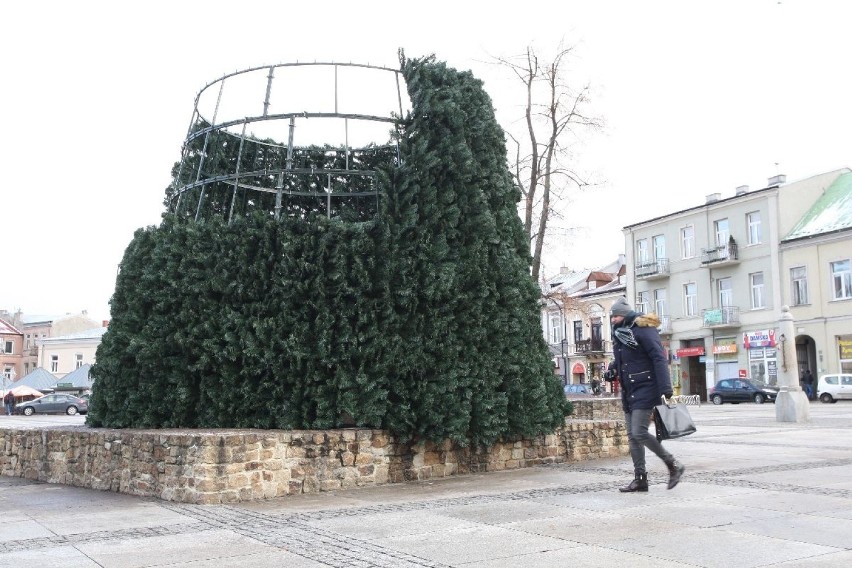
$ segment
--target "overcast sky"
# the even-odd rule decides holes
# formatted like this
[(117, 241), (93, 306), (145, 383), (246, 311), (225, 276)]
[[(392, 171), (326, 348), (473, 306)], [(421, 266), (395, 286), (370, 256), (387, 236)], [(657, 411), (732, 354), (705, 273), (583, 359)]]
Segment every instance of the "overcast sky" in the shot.
[(544, 272), (551, 275), (563, 264), (576, 268), (604, 265), (624, 249), (620, 227), (702, 203), (708, 193), (732, 196), (737, 185), (765, 188), (768, 178), (782, 172), (791, 182), (852, 164), (849, 135), (852, 129), (849, 27), (852, 3), (825, 0), (603, 1), (568, 0), (513, 3), (443, 1), (403, 2), (160, 1), (137, 2), (31, 1), (5, 4), (0, 25), (3, 80), (0, 84), (0, 205), (3, 272), (0, 276), (0, 307), (36, 315), (86, 311), (96, 319), (107, 319), (118, 265), (135, 229), (159, 223), (162, 197), (188, 125), (195, 95), (207, 83), (238, 69), (299, 60), (369, 63), (397, 68), (399, 47), (412, 57), (433, 53), (457, 69), (469, 69), (484, 81), (502, 124), (521, 115), (523, 95), (501, 69), (487, 63), (491, 57), (519, 54), (531, 43), (543, 54), (551, 53), (560, 40), (576, 46), (570, 78), (591, 85), (592, 110), (606, 121), (606, 130), (586, 140), (575, 165), (598, 185), (576, 197), (569, 211), (575, 219), (576, 237), (548, 255)]

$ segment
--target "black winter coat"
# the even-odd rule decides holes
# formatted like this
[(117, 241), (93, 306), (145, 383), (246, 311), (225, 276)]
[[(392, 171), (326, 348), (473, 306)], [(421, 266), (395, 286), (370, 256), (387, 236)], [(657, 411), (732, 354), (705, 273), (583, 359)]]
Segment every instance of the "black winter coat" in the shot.
[(667, 359), (663, 349), (657, 327), (661, 320), (654, 314), (642, 315), (632, 314), (625, 318), (620, 327), (629, 328), (639, 346), (633, 348), (626, 346), (613, 336), (613, 348), (615, 359), (615, 368), (622, 388), (621, 394), (624, 411), (629, 412), (635, 409), (650, 409), (661, 403), (661, 395), (673, 392), (672, 388)]

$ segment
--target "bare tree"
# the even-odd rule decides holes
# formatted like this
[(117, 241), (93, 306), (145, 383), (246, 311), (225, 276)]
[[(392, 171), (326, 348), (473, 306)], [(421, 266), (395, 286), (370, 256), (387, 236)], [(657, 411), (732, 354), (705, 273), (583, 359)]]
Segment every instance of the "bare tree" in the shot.
[(571, 148), (582, 130), (597, 129), (603, 125), (598, 118), (586, 114), (585, 110), (589, 105), (589, 84), (577, 89), (572, 87), (566, 79), (568, 62), (574, 47), (565, 47), (561, 41), (552, 60), (542, 60), (533, 46), (528, 46), (524, 54), (508, 58), (496, 57), (498, 63), (510, 69), (523, 84), (526, 92), (525, 119), (525, 133), (517, 137), (507, 130), (507, 135), (514, 144), (510, 165), (515, 182), (521, 190), (523, 197), (521, 205), (524, 227), (530, 243), (532, 259), (531, 275), (535, 281), (539, 280), (543, 250), (550, 220), (561, 215), (560, 206), (567, 199), (572, 188), (583, 188), (589, 184), (571, 164)]

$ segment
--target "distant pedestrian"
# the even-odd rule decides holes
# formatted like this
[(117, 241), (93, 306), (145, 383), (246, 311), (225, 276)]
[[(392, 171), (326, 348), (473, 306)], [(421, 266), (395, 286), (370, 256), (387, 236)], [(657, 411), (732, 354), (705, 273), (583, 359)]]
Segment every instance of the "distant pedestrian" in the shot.
[(813, 399), (813, 386), (814, 378), (809, 369), (806, 369), (802, 377), (802, 381), (806, 395), (808, 399)]
[(11, 416), (13, 412), (14, 402), (15, 402), (15, 398), (11, 390), (8, 390), (6, 394), (3, 399), (4, 404), (7, 415)]
[(615, 360), (615, 371), (621, 384), (621, 395), (630, 452), (634, 467), (635, 478), (632, 482), (619, 490), (623, 492), (648, 492), (648, 484), (645, 457), (646, 447), (663, 460), (669, 471), (668, 489), (675, 488), (686, 469), (662, 445), (649, 431), (654, 406), (661, 404), (661, 396), (671, 397), (673, 391), (666, 358), (657, 327), (661, 323), (656, 314), (641, 315), (634, 311), (624, 298), (619, 298), (611, 307), (610, 315), (613, 337), (613, 348)]
[(594, 395), (600, 395), (601, 393), (600, 382), (597, 377), (593, 377), (591, 381), (592, 391)]

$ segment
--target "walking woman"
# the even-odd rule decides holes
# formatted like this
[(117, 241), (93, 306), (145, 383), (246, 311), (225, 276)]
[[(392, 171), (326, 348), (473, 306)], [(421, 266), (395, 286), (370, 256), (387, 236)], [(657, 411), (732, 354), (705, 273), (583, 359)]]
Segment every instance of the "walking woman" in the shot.
[(646, 315), (636, 313), (622, 296), (613, 304), (610, 314), (613, 336), (613, 347), (616, 373), (621, 386), (621, 394), (630, 451), (635, 475), (632, 482), (619, 490), (623, 492), (648, 492), (648, 485), (645, 455), (646, 447), (663, 460), (669, 471), (668, 489), (674, 488), (678, 483), (685, 469), (648, 430), (654, 406), (661, 403), (661, 396), (672, 397), (672, 387), (666, 358), (657, 328), (661, 322), (655, 313)]

